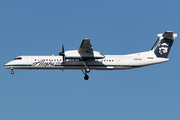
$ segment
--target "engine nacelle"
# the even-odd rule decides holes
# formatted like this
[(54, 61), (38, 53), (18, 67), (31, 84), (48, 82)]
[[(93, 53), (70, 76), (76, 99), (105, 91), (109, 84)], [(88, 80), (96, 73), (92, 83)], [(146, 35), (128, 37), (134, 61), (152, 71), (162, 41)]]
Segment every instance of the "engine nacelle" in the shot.
[(105, 56), (100, 53), (101, 52), (93, 51), (93, 53), (90, 53), (78, 52), (78, 50), (72, 50), (70, 51), (65, 51), (65, 58), (68, 59), (81, 59), (85, 60), (90, 59), (101, 59), (105, 57)]

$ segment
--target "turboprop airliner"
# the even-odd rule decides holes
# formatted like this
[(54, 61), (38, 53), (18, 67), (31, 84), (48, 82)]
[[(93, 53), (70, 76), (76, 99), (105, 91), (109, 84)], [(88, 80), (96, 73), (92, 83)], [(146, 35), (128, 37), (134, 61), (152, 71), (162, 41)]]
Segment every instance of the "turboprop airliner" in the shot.
[(158, 39), (150, 51), (136, 53), (124, 55), (104, 55), (97, 51), (93, 51), (93, 47), (90, 43), (90, 39), (88, 38), (83, 39), (83, 40), (78, 50), (76, 50), (64, 51), (64, 45), (62, 45), (62, 52), (59, 53), (59, 56), (53, 56), (55, 55), (49, 56), (19, 56), (14, 59), (6, 64), (5, 63), (4, 68), (12, 69), (11, 70), (11, 74), (14, 74), (14, 69), (38, 69), (36, 70), (45, 69), (57, 69), (61, 70), (68, 69), (77, 69), (82, 71), (84, 75), (84, 79), (87, 80), (89, 79), (88, 73), (92, 70), (116, 70), (129, 69), (141, 67), (160, 63), (164, 62), (169, 61), (168, 55), (170, 51), (172, 45), (177, 34), (171, 31), (167, 31), (163, 34), (158, 34)]

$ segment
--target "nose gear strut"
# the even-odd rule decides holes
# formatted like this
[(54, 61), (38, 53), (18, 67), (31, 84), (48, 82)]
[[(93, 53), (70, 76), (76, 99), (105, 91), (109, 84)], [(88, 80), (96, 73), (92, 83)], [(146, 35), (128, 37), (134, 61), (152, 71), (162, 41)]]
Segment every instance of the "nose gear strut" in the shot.
[(14, 74), (14, 72), (12, 68), (11, 70), (11, 74)]

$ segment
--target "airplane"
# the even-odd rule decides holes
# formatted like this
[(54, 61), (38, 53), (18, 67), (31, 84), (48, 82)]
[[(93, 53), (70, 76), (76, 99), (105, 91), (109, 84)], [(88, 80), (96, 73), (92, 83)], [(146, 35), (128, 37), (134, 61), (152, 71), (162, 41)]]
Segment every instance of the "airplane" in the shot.
[(59, 56), (53, 56), (55, 55), (49, 56), (19, 56), (14, 59), (6, 64), (5, 63), (4, 68), (11, 69), (11, 74), (14, 74), (14, 69), (39, 69), (37, 70), (44, 69), (57, 69), (61, 70), (68, 69), (81, 70), (85, 76), (84, 77), (85, 81), (89, 79), (88, 73), (92, 70), (120, 70), (136, 68), (165, 62), (169, 61), (169, 58), (167, 58), (174, 40), (177, 35), (172, 31), (167, 31), (163, 34), (158, 34), (158, 39), (150, 51), (136, 53), (124, 55), (104, 55), (97, 51), (93, 51), (93, 47), (90, 43), (90, 39), (88, 38), (83, 39), (83, 40), (78, 50), (76, 50), (64, 51), (64, 45), (62, 45), (62, 52), (59, 53)]

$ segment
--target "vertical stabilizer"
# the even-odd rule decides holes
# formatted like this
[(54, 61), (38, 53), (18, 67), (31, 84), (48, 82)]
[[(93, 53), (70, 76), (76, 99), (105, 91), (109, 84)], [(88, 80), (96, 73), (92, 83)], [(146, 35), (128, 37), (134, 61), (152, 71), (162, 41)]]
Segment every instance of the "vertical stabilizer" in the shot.
[(173, 34), (175, 33), (172, 31), (167, 31), (163, 34), (158, 34), (157, 36), (159, 37), (155, 44), (154, 45), (151, 50), (154, 51), (154, 52), (157, 57), (166, 58), (167, 58), (170, 51), (172, 45), (174, 41), (175, 37), (177, 37), (177, 34)]

